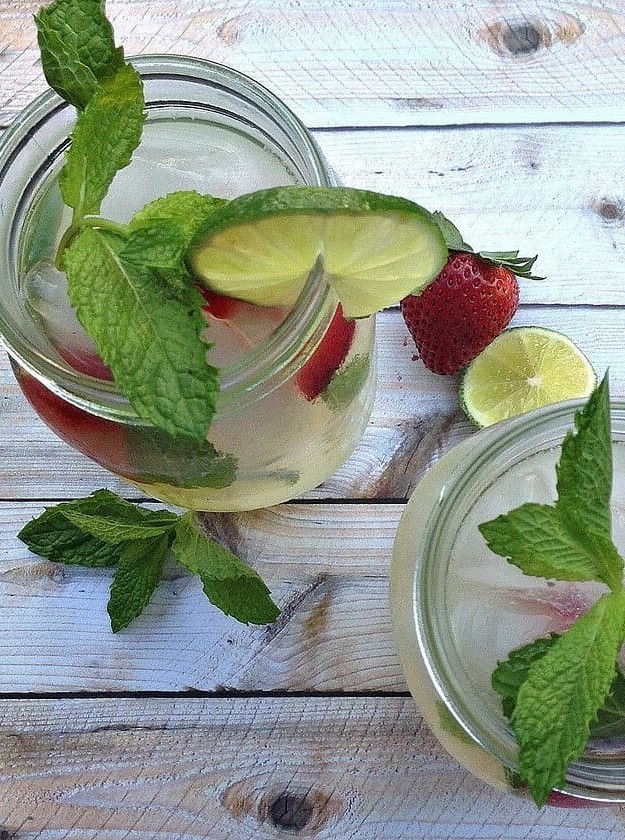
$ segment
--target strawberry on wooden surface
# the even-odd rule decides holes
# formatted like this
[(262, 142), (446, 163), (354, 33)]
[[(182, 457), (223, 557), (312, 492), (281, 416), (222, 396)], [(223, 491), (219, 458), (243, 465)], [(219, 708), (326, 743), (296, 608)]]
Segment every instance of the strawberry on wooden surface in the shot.
[(427, 368), (438, 374), (455, 374), (471, 361), (497, 337), (509, 323), (517, 309), (519, 300), (518, 276), (536, 279), (530, 272), (536, 258), (519, 258), (518, 251), (504, 252), (475, 252), (464, 241), (456, 227), (440, 213), (434, 213), (449, 249), (448, 260), (439, 275), (418, 295), (408, 295), (400, 301), (402, 315), (415, 344), (421, 359)]

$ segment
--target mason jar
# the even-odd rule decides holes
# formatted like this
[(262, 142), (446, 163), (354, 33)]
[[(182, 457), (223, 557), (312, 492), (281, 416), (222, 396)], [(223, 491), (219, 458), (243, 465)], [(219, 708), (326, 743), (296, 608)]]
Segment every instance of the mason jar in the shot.
[[(374, 396), (374, 317), (347, 322), (319, 267), (313, 270), (298, 300), (290, 310), (240, 304), (232, 317), (206, 304), (207, 338), (215, 345), (208, 358), (221, 369), (221, 391), (206, 445), (166, 434), (139, 418), (118, 390), (69, 306), (64, 276), (52, 267), (55, 250), (72, 214), (62, 203), (58, 179), (77, 113), (50, 90), (32, 102), (0, 140), (0, 332), (21, 389), (37, 413), (59, 437), (112, 472), (158, 499), (192, 509), (234, 511), (271, 505), (299, 495), (322, 482), (349, 457), (368, 421)], [(333, 187), (337, 182), (308, 131), (282, 102), (254, 81), (226, 67), (202, 60), (173, 56), (143, 56), (132, 60), (144, 80), (147, 118), (141, 143), (130, 165), (118, 173), (102, 206), (102, 215), (123, 223), (147, 202), (172, 191), (195, 190), (224, 198), (287, 183)]]
[[(424, 717), (446, 750), (471, 772), (494, 787), (527, 794), (518, 775), (518, 749), (514, 734), (502, 710), (501, 699), (491, 686), (491, 675), (498, 662), (507, 659), (510, 651), (552, 632), (562, 633), (608, 589), (601, 584), (551, 581), (528, 575), (489, 550), (477, 526), (526, 502), (552, 504), (557, 498), (555, 469), (566, 433), (573, 429), (574, 412), (584, 406), (581, 400), (548, 407), (478, 432), (443, 456), (418, 485), (403, 512), (395, 540), (391, 567), (390, 600), (394, 636), (407, 683)], [(620, 733), (600, 733), (591, 738), (582, 757), (569, 765), (564, 786), (550, 795), (550, 804), (573, 806), (625, 802), (625, 725)], [(612, 402), (612, 424), (614, 477), (612, 498), (613, 540), (622, 555), (625, 549), (625, 402)]]

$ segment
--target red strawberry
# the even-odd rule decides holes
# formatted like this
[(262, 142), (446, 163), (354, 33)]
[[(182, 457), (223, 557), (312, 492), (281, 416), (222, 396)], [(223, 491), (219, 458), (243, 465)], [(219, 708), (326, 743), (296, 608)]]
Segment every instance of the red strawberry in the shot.
[(215, 318), (221, 320), (229, 320), (235, 315), (242, 302), (237, 299), (211, 291), (202, 285), (197, 283), (197, 287), (206, 301), (206, 306), (202, 307), (205, 313), (212, 315)]
[(115, 473), (132, 478), (136, 478), (136, 471), (132, 466), (124, 426), (111, 420), (93, 415), (67, 402), (49, 390), (36, 379), (15, 364), (14, 371), (21, 390), (42, 420), (64, 441), (101, 465)]
[(312, 401), (326, 388), (335, 373), (345, 360), (351, 346), (355, 330), (355, 321), (346, 319), (343, 315), (343, 311), (340, 303), (323, 338), (315, 351), (298, 373), (296, 378), (297, 384), (301, 392), (307, 400)]
[(423, 362), (430, 370), (440, 374), (454, 374), (480, 353), (507, 325), (516, 311), (519, 298), (518, 283), (512, 271), (501, 265), (496, 265), (475, 254), (450, 251), (449, 259), (438, 277), (418, 296), (410, 295), (401, 301), (401, 311)]
[(518, 306), (519, 290), (516, 276), (537, 279), (530, 272), (536, 258), (523, 258), (518, 256), (518, 251), (504, 252), (475, 252), (463, 239), (457, 228), (438, 211), (432, 215), (443, 235), (449, 250), (448, 260), (437, 278), (417, 296), (410, 295), (401, 300), (401, 311), (423, 362), (430, 370), (440, 374), (455, 374), (473, 359), (500, 334), (510, 321)]

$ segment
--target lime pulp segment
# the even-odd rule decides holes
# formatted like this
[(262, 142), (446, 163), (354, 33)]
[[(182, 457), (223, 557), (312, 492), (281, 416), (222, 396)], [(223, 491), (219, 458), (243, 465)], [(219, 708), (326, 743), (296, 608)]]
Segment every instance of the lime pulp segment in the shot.
[(441, 233), (427, 210), (406, 199), (346, 188), (279, 187), (240, 196), (210, 215), (189, 250), (187, 261), (192, 272), (211, 290), (259, 305), (293, 305), (318, 259), (330, 284), (340, 300), (346, 317), (364, 317), (395, 303), (409, 293), (422, 291), (439, 273), (447, 258), (447, 250)]
[(570, 399), (587, 397), (596, 385), (596, 375), (591, 365), (580, 349), (566, 336), (553, 330), (537, 327), (517, 327), (503, 332), (471, 362), (465, 373), (460, 394), (462, 406), (469, 418), (478, 426), (484, 427), (550, 404)]

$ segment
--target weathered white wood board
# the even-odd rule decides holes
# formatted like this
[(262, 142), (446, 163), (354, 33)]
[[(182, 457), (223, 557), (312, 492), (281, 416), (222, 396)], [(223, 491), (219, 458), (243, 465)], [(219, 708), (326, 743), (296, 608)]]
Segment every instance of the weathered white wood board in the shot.
[[(470, 433), (472, 428), (460, 410), (457, 394), (460, 377), (440, 377), (426, 370), (419, 361), (413, 361), (414, 347), (397, 309), (378, 315), (378, 388), (372, 418), (362, 440), (349, 460), (320, 487), (308, 494), (305, 498), (406, 498), (425, 470), (445, 451)], [(38, 419), (15, 384), (6, 356), (0, 357), (0, 499), (51, 499), (83, 496), (104, 485), (137, 499), (137, 493), (61, 441)], [(587, 354), (600, 376), (610, 365), (612, 395), (625, 398), (625, 356), (622, 351), (625, 332), (625, 309), (601, 307), (564, 307), (555, 309), (529, 306), (520, 308), (512, 324), (533, 324), (555, 328), (568, 334)]]
[(409, 698), (139, 699), (0, 701), (0, 828), (20, 840), (197, 840), (259, 840), (298, 835), (326, 840), (500, 840), (507, 837), (516, 840), (618, 840), (625, 837), (624, 807), (569, 810), (549, 807), (539, 811), (528, 800), (491, 789), (468, 774), (440, 749)]
[[(574, 0), (546, 5), (538, 0), (518, 0), (513, 3), (474, 0), (470, 4), (444, 0), (434, 6), (427, 0), (364, 0), (232, 0), (208, 3), (198, 0), (109, 0), (107, 7), (127, 54), (174, 52), (202, 57), (232, 66), (273, 89), (310, 125), (417, 125), (506, 122), (619, 121), (625, 116), (625, 74), (621, 71), (625, 47), (625, 10), (619, 0)], [(41, 0), (0, 0), (0, 73), (3, 81), (0, 102), (0, 125), (8, 123), (44, 87), (31, 15), (42, 5)]]
[(267, 627), (245, 626), (220, 614), (205, 598), (198, 580), (173, 563), (142, 616), (126, 630), (112, 635), (106, 608), (112, 571), (52, 564), (32, 554), (15, 536), (22, 526), (44, 509), (41, 503), (1, 503), (0, 508), (0, 693), (79, 691), (182, 691), (186, 690), (303, 691), (406, 691), (391, 637), (388, 604), (388, 572), (393, 540), (403, 505), (293, 504), (237, 515), (207, 515), (207, 527), (261, 573), (283, 613), (275, 624)]
[(625, 169), (625, 125), (550, 125), (342, 131), (318, 131), (314, 133), (327, 159), (345, 185), (401, 195), (433, 209), (442, 209), (462, 230), (465, 237), (474, 247), (489, 250), (518, 250), (524, 255), (539, 255), (534, 271), (546, 280), (522, 282), (522, 299), (525, 304), (558, 304), (624, 305), (625, 299), (625, 191), (622, 174)]
[(616, 305), (625, 303), (625, 191), (622, 174), (625, 169), (625, 126), (557, 126), (510, 126), (316, 132), (316, 136), (330, 164), (345, 185), (402, 195), (433, 210), (440, 209), (454, 221), (474, 248), (488, 250), (518, 249), (522, 255), (539, 255), (534, 272), (546, 280), (521, 282), (523, 303)]

